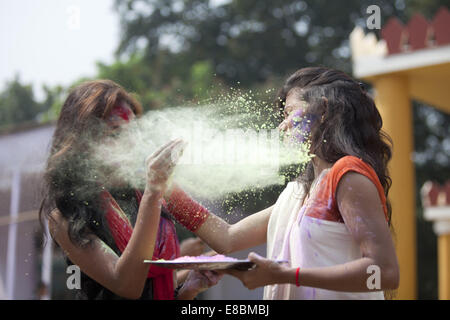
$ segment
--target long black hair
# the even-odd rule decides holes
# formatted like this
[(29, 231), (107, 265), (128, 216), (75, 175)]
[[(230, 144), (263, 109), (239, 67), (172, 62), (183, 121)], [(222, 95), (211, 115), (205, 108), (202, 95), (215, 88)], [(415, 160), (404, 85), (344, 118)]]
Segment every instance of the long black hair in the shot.
[[(82, 246), (91, 244), (91, 234), (96, 234), (106, 241), (106, 237), (111, 238), (105, 225), (104, 216), (100, 213), (98, 200), (101, 189), (99, 183), (106, 179), (105, 174), (100, 170), (93, 169), (89, 160), (89, 142), (98, 140), (105, 134), (106, 128), (104, 120), (107, 113), (117, 104), (127, 102), (136, 116), (140, 116), (143, 111), (142, 107), (136, 99), (115, 82), (108, 80), (96, 80), (82, 83), (71, 90), (63, 105), (56, 125), (46, 169), (44, 175), (43, 198), (39, 212), (40, 226), (44, 228), (43, 218), (52, 219), (51, 211), (57, 208), (68, 223), (68, 233), (71, 241), (75, 244)], [(133, 195), (133, 190), (117, 190), (118, 195)]]
[[(314, 119), (321, 119), (312, 123), (310, 137), (311, 147), (310, 152), (329, 163), (334, 163), (341, 158), (348, 155), (356, 156), (373, 167), (384, 190), (387, 202), (387, 207), (389, 222), (391, 224), (392, 209), (388, 197), (389, 190), (392, 183), (387, 166), (392, 156), (392, 139), (381, 129), (383, 123), (379, 112), (373, 100), (361, 84), (343, 72), (323, 67), (309, 67), (300, 69), (290, 76), (278, 93), (277, 104), (282, 114), (285, 104), (287, 95), (294, 89), (299, 91), (301, 99), (308, 103), (308, 107), (305, 116), (309, 116)], [(315, 177), (311, 161), (299, 178), (305, 189), (306, 195), (310, 191), (312, 183)]]

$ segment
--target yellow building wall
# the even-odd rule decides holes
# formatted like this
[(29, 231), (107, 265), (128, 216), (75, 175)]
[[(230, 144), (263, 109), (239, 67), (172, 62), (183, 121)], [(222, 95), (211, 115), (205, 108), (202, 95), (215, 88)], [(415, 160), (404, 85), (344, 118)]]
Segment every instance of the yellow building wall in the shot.
[(439, 286), (438, 284), (439, 298), (441, 300), (450, 300), (450, 234), (443, 234), (438, 236), (438, 268), (439, 268), (438, 272)]
[(400, 270), (400, 283), (396, 299), (417, 299), (417, 293), (416, 223), (415, 202), (415, 179), (413, 157), (413, 128), (412, 109), (409, 94), (408, 78), (400, 75), (384, 75), (372, 81), (376, 91), (375, 101), (383, 119), (383, 130), (390, 135), (393, 141), (393, 156), (389, 168), (392, 184), (389, 195), (392, 206), (392, 221), (395, 233), (394, 239), (396, 247)]

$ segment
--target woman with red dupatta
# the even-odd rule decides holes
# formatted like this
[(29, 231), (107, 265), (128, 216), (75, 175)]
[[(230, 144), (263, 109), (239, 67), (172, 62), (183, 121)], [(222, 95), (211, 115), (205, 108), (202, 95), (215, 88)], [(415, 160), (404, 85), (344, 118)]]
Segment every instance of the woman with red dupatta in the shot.
[[(45, 214), (52, 239), (63, 249), (68, 265), (78, 265), (81, 271), (81, 287), (76, 294), (79, 299), (150, 299), (158, 300), (191, 299), (217, 282), (221, 277), (213, 272), (191, 271), (182, 286), (178, 286), (173, 271), (143, 263), (146, 258), (172, 260), (179, 256), (179, 245), (173, 221), (169, 214), (176, 215), (177, 208), (173, 205), (170, 213), (162, 196), (167, 192), (167, 180), (176, 164), (172, 160), (172, 152), (183, 144), (182, 140), (174, 140), (161, 147), (146, 159), (146, 185), (144, 190), (137, 190), (121, 181), (114, 181), (114, 168), (93, 169), (89, 159), (89, 141), (99, 141), (114, 134), (126, 124), (142, 114), (142, 108), (139, 103), (117, 84), (108, 80), (98, 80), (84, 83), (73, 89), (64, 103), (56, 127), (45, 174), (45, 196), (39, 213), (41, 221)], [(185, 197), (185, 202), (196, 204), (190, 199)], [(191, 210), (199, 209), (194, 206)]]

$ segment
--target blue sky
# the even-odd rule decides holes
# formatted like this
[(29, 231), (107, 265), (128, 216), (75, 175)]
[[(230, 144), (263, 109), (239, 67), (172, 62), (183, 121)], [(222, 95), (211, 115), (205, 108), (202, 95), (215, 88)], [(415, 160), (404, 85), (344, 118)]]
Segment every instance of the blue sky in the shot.
[[(91, 76), (95, 74), (95, 61), (102, 61), (108, 63), (113, 61), (113, 54), (119, 42), (119, 19), (112, 7), (114, 0), (0, 0), (0, 89), (4, 88), (5, 82), (13, 79), (17, 72), (20, 76), (22, 82), (31, 83), (38, 98), (42, 98), (42, 84), (54, 85), (59, 84), (67, 85), (82, 76)], [(76, 18), (79, 11), (79, 19)]]

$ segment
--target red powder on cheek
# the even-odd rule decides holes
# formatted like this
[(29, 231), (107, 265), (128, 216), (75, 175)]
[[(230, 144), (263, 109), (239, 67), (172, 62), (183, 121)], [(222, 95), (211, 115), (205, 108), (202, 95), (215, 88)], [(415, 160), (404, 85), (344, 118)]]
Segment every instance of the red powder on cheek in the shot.
[(113, 123), (118, 122), (123, 123), (124, 120), (126, 122), (124, 123), (129, 123), (133, 116), (133, 113), (131, 109), (119, 104), (114, 107), (107, 118), (108, 123)]

